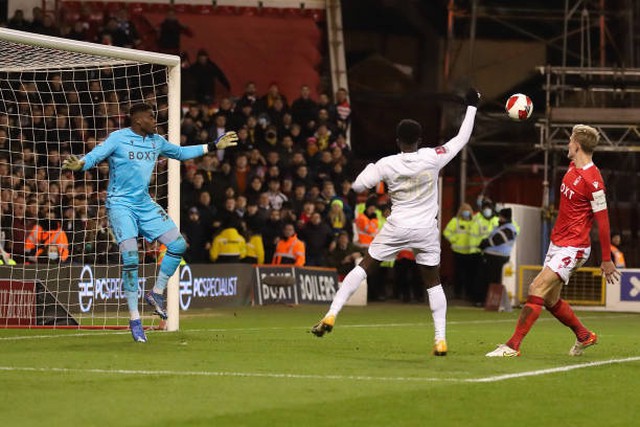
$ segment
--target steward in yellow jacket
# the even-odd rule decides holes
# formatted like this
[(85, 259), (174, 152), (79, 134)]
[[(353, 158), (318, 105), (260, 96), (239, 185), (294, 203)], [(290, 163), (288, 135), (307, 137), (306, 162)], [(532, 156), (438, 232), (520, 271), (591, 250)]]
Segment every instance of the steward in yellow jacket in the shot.
[(236, 263), (246, 256), (246, 241), (240, 234), (236, 228), (231, 227), (222, 230), (214, 239), (210, 251), (210, 260), (217, 263)]

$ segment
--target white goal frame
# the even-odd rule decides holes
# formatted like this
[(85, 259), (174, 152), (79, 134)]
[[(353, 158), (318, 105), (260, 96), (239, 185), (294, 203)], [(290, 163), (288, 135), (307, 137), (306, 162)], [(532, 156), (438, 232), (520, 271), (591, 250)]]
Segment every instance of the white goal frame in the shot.
[[(168, 140), (179, 145), (180, 137), (180, 118), (181, 114), (180, 87), (180, 60), (179, 56), (104, 45), (36, 34), (4, 28), (0, 28), (0, 39), (15, 43), (106, 57), (116, 60), (133, 61), (161, 65), (168, 67)], [(179, 228), (180, 222), (180, 163), (176, 160), (168, 159), (168, 203), (167, 210), (169, 215)], [(168, 320), (166, 326), (167, 331), (175, 331), (179, 329), (179, 285), (178, 274), (174, 274), (170, 280), (167, 289), (167, 300)]]

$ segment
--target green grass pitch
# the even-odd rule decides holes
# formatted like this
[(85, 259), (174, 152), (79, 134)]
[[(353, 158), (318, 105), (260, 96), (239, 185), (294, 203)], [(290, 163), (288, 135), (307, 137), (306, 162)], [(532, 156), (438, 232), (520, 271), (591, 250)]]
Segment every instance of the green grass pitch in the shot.
[(448, 317), (449, 355), (437, 358), (431, 355), (433, 330), (428, 305), (379, 304), (366, 307), (345, 307), (332, 333), (320, 339), (307, 332), (327, 308), (320, 306), (281, 306), (232, 308), (191, 313), (182, 317), (180, 333), (150, 332), (148, 344), (134, 344), (128, 332), (86, 331), (0, 330), (0, 425), (5, 426), (400, 426), (632, 426), (640, 424), (640, 314), (579, 312), (586, 326), (599, 333), (600, 343), (577, 358), (567, 356), (574, 339), (572, 332), (545, 312), (524, 342), (522, 358), (488, 359), (483, 355), (511, 336), (519, 311), (508, 313), (485, 312), (479, 309), (450, 307)]

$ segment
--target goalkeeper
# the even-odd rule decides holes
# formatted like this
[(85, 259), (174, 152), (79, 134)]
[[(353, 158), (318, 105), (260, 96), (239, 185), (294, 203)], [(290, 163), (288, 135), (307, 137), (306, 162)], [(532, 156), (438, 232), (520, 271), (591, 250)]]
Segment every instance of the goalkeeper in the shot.
[(165, 210), (151, 198), (148, 189), (152, 174), (159, 156), (180, 160), (195, 158), (216, 150), (237, 145), (238, 138), (235, 132), (228, 132), (208, 144), (185, 147), (181, 147), (170, 143), (156, 132), (156, 122), (152, 107), (146, 104), (135, 104), (130, 110), (131, 127), (112, 132), (105, 141), (80, 159), (72, 155), (62, 163), (62, 169), (75, 171), (88, 170), (107, 158), (109, 162), (109, 180), (106, 205), (110, 224), (118, 243), (123, 265), (122, 285), (127, 301), (130, 314), (130, 328), (135, 342), (147, 342), (138, 310), (138, 252), (137, 239), (140, 234), (150, 241), (158, 240), (167, 247), (154, 288), (144, 296), (145, 301), (155, 308), (155, 313), (163, 319), (167, 319), (163, 294), (169, 278), (174, 274), (186, 249), (186, 243), (175, 223), (169, 217)]

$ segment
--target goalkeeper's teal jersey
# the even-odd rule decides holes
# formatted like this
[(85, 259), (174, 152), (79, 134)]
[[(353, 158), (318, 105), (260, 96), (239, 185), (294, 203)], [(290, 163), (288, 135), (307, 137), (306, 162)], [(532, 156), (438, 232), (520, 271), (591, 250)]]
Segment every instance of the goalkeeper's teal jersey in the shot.
[(201, 156), (205, 153), (204, 145), (183, 147), (170, 143), (163, 137), (158, 134), (151, 134), (143, 137), (135, 133), (129, 127), (111, 133), (105, 141), (97, 146), (85, 156), (83, 170), (89, 170), (108, 157), (109, 167), (109, 181), (106, 206), (110, 207), (114, 205), (136, 205), (152, 201), (148, 191), (152, 174), (159, 156), (180, 160), (185, 160)]

